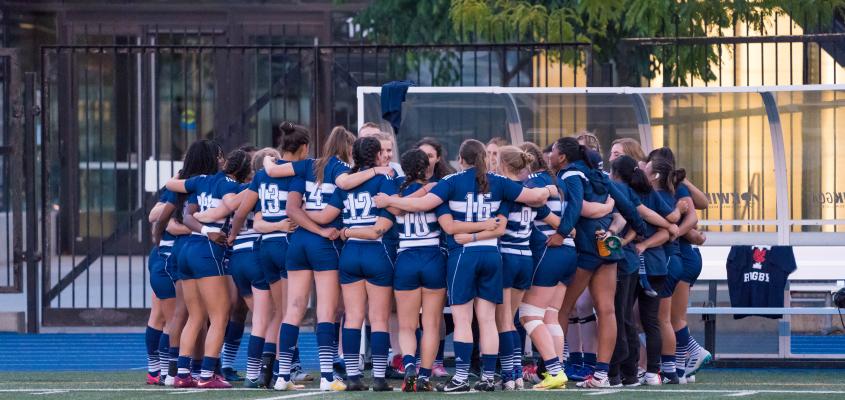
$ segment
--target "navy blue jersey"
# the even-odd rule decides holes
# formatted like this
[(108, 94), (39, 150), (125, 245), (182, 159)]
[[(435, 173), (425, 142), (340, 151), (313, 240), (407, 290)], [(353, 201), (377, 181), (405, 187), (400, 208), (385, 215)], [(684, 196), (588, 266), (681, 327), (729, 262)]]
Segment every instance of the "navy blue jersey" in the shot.
[[(553, 179), (550, 173), (546, 171), (541, 171), (530, 175), (524, 185), (529, 188), (534, 188), (545, 187), (554, 184)], [(563, 203), (559, 195), (553, 195), (555, 196), (550, 196), (546, 203), (546, 206), (550, 212), (560, 217), (563, 207)], [(537, 231), (544, 235), (543, 240), (547, 237), (552, 235), (555, 231), (548, 223), (536, 219), (535, 224)]]
[[(200, 212), (219, 207), (224, 196), (231, 193), (239, 193), (241, 184), (229, 177), (223, 172), (219, 172), (214, 175), (200, 175), (187, 179), (184, 184), (187, 191), (190, 195), (188, 201), (191, 204), (198, 204)], [(212, 228), (222, 229), (227, 220), (223, 219), (204, 225)]]
[[(663, 197), (656, 191), (652, 191), (649, 193), (644, 195), (640, 194), (639, 197), (643, 205), (665, 218), (674, 211), (674, 208), (667, 204)], [(658, 228), (651, 224), (646, 222), (645, 234), (643, 236), (647, 238), (652, 236), (656, 233)]]
[[(451, 214), (455, 221), (475, 222), (482, 222), (495, 217), (498, 213), (502, 201), (514, 201), (519, 196), (523, 189), (522, 185), (502, 176), (487, 172), (488, 190), (484, 193), (479, 193), (476, 185), (474, 168), (468, 169), (445, 177), (435, 185), (431, 192), (447, 203)], [(465, 247), (486, 246), (497, 246), (497, 239), (489, 239), (466, 243)], [(449, 249), (461, 247), (451, 236), (447, 240)]]
[[(660, 190), (656, 190), (656, 192), (673, 211), (676, 207), (677, 201), (673, 194), (667, 191)], [(664, 244), (664, 248), (667, 256), (680, 255), (680, 249), (677, 238), (676, 240), (671, 240)]]
[[(258, 194), (258, 199), (253, 210), (255, 212), (260, 212), (263, 220), (273, 223), (280, 222), (287, 219), (286, 205), (288, 194), (295, 177), (276, 178), (268, 176), (264, 169), (260, 169), (255, 175), (248, 189)], [(287, 233), (283, 232), (274, 232), (269, 234), (277, 235)], [(288, 161), (281, 160), (276, 163), (283, 164), (288, 163)]]
[[(397, 189), (393, 180), (387, 176), (379, 174), (353, 189), (349, 191), (336, 188), (328, 204), (343, 211), (342, 216), (343, 226), (351, 229), (373, 227), (379, 216), (393, 220), (393, 215), (386, 210), (377, 208), (372, 198), (380, 193), (391, 195), (396, 194)], [(361, 239), (350, 238), (351, 241), (365, 240)], [(382, 241), (381, 237), (377, 241)]]
[(542, 219), (548, 216), (550, 212), (547, 206), (535, 208), (516, 202), (507, 201), (502, 203), (499, 214), (507, 216), (506, 228), (503, 236), (499, 239), (501, 253), (506, 254), (531, 255), (530, 245), (530, 239), (534, 226), (535, 220)]
[[(732, 246), (726, 264), (730, 298), (732, 307), (772, 307), (776, 308), (784, 306), (784, 290), (789, 275), (797, 268), (792, 248), (788, 246)], [(760, 315), (768, 318), (779, 319), (782, 315)], [(735, 319), (743, 318), (749, 315), (734, 315)]]
[[(290, 191), (301, 193), (303, 196), (306, 211), (319, 211), (325, 208), (336, 189), (336, 179), (343, 174), (348, 172), (351, 167), (336, 157), (332, 156), (329, 160), (324, 168), (323, 175), (323, 181), (318, 184), (314, 168), (315, 159), (310, 159), (294, 162), (293, 166), (296, 176), (290, 187)], [(342, 225), (340, 218), (336, 219), (323, 227), (329, 227), (340, 228)]]
[[(691, 197), (691, 193), (686, 185), (681, 182), (677, 187), (675, 193), (675, 199), (679, 200), (686, 197)], [(679, 246), (682, 248), (691, 248), (692, 246), (690, 242), (681, 236), (678, 240)], [(689, 211), (694, 213), (694, 210)]]
[[(437, 220), (439, 216), (449, 212), (448, 207), (444, 202), (434, 210), (423, 212), (407, 213), (396, 216), (396, 223), (394, 226), (398, 234), (399, 244), (399, 251), (409, 248), (422, 247), (440, 247), (441, 228)], [(424, 186), (420, 183), (412, 183), (400, 193), (403, 196), (409, 196)]]
[[(261, 234), (254, 230), (254, 211), (250, 211), (247, 215), (241, 229), (238, 233), (236, 237), (235, 248), (238, 248), (238, 244), (245, 242), (252, 241), (256, 240), (261, 237)], [(240, 185), (240, 189), (239, 193), (245, 190), (249, 190), (250, 184), (245, 183)]]
[[(172, 248), (177, 237), (177, 235), (170, 234), (165, 227), (161, 239), (158, 244), (160, 253), (166, 254), (171, 252)], [(165, 188), (161, 188), (158, 202), (171, 204), (175, 206), (177, 205), (177, 194)]]

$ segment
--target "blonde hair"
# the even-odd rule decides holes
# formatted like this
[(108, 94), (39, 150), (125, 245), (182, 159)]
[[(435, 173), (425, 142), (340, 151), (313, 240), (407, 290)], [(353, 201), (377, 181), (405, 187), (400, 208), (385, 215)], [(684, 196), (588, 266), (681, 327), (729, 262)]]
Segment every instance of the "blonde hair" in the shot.
[(601, 145), (599, 140), (595, 134), (589, 131), (582, 131), (576, 135), (576, 138), (579, 143), (583, 141), (583, 145), (589, 149), (598, 152), (599, 154), (603, 154), (601, 150)]
[(342, 161), (349, 164), (351, 160), (351, 147), (355, 140), (354, 135), (342, 126), (335, 126), (332, 130), (324, 145), (322, 156), (314, 162), (314, 172), (316, 176), (316, 183), (319, 184), (323, 183), (325, 167), (332, 156), (335, 156)]
[(251, 161), (251, 166), (253, 171), (256, 172), (263, 168), (263, 159), (267, 156), (275, 157), (276, 159), (280, 159), (281, 155), (277, 149), (270, 147), (265, 147), (254, 152)]
[(523, 170), (530, 167), (535, 160), (534, 156), (526, 152), (515, 146), (507, 145), (499, 148), (499, 157), (500, 165), (506, 166), (512, 173), (518, 173)]
[(393, 148), (393, 153), (391, 161), (398, 162), (398, 146), (395, 135), (390, 131), (381, 130), (377, 133), (368, 136), (378, 139), (380, 141), (388, 141), (392, 144)]
[(628, 156), (631, 157), (637, 161), (645, 161), (646, 158), (643, 150), (640, 144), (637, 140), (630, 138), (620, 138), (612, 141), (612, 146), (619, 144), (623, 149), (623, 153)]

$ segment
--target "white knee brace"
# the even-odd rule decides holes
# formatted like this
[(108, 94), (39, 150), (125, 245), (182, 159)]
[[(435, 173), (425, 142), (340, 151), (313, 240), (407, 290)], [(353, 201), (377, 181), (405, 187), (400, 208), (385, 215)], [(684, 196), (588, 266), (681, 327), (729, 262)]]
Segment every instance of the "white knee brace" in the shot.
[(525, 303), (521, 303), (519, 307), (519, 312), (520, 318), (530, 318), (528, 317), (539, 318), (535, 319), (529, 320), (523, 323), (523, 326), (529, 335), (538, 327), (543, 324), (543, 320), (545, 309), (538, 307)]

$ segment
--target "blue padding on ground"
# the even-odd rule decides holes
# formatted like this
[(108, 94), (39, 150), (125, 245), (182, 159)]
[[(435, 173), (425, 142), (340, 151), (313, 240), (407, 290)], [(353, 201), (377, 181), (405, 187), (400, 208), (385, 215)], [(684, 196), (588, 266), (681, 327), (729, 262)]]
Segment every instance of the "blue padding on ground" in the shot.
[[(146, 368), (146, 352), (143, 333), (119, 334), (28, 334), (1, 333), (0, 338), (0, 371), (66, 371), (141, 370)], [(319, 370), (319, 362), (315, 334), (311, 332), (303, 332), (298, 339), (303, 367), (307, 370)], [(247, 346), (250, 336), (245, 333), (235, 364), (238, 370), (245, 371)]]

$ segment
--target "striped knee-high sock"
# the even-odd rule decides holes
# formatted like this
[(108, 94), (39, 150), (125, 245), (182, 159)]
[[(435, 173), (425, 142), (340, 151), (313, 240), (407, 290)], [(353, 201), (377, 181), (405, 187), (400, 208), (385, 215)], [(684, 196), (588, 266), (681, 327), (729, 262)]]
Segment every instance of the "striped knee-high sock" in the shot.
[(518, 331), (514, 330), (509, 332), (511, 336), (511, 342), (513, 346), (512, 362), (514, 374), (513, 377), (517, 379), (521, 378), (523, 373), (522, 362), (523, 353), (522, 340), (521, 342), (522, 337), (520, 336)]
[(455, 373), (452, 379), (458, 382), (466, 382), (468, 378), (468, 374), (470, 366), (473, 346), (472, 343), (454, 341), (455, 363)]
[(153, 376), (158, 376), (161, 369), (159, 359), (158, 349), (161, 337), (163, 333), (162, 331), (149, 326), (147, 326), (145, 333), (145, 340), (147, 355), (147, 359), (148, 363), (147, 368), (149, 374)]
[(358, 378), (362, 375), (359, 369), (360, 353), (361, 331), (362, 330), (353, 328), (344, 328), (342, 332), (342, 346), (344, 355), (344, 359), (346, 366), (347, 376), (351, 378)]
[(262, 350), (265, 343), (265, 339), (255, 335), (251, 335), (248, 344), (247, 357), (246, 378), (253, 381), (257, 380), (260, 372), (261, 364)]
[(434, 366), (443, 366), (444, 357), (445, 345), (445, 340), (441, 339), (439, 343), (439, 347), (436, 356), (434, 363)]
[(220, 357), (221, 361), (221, 367), (234, 369), (234, 363), (238, 350), (240, 346), (244, 331), (244, 324), (239, 322), (230, 320), (226, 328), (223, 346)]
[(389, 348), (390, 344), (389, 332), (382, 332), (374, 331), (371, 336), (372, 340), (371, 351), (372, 349), (373, 377), (376, 378), (384, 378), (386, 373)]
[(208, 380), (212, 378), (214, 374), (216, 368), (219, 361), (219, 359), (215, 357), (209, 357), (207, 356), (203, 358), (202, 363), (200, 374), (200, 380)]
[(158, 346), (158, 358), (160, 371), (160, 375), (164, 378), (168, 375), (169, 357), (169, 334), (163, 333), (160, 338)]
[(333, 371), (333, 360), (334, 362), (333, 346), (335, 323), (321, 322), (316, 325), (316, 332), (321, 375), (322, 378), (332, 382), (334, 380)]
[(685, 327), (675, 332), (676, 344), (676, 350), (675, 354), (676, 360), (676, 370), (679, 376), (683, 377), (685, 373), (685, 365), (687, 358), (687, 348), (689, 344), (690, 337), (688, 327)]
[(504, 382), (510, 381), (514, 379), (513, 372), (514, 367), (513, 360), (514, 346), (512, 342), (512, 336), (510, 331), (499, 333), (499, 351), (498, 356), (501, 363), (501, 375)]
[(293, 325), (283, 323), (281, 326), (278, 341), (279, 345), (278, 347), (279, 351), (278, 355), (279, 367), (279, 376), (288, 381), (290, 381), (291, 367), (295, 352), (297, 348), (296, 345), (300, 328)]

